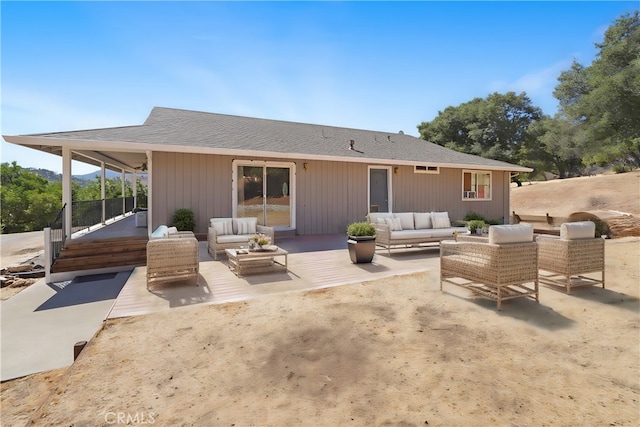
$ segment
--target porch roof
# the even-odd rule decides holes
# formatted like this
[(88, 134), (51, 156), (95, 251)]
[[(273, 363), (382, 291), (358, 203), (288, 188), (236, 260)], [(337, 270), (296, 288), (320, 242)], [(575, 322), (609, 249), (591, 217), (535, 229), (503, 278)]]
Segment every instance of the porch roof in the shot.
[(529, 168), (458, 152), (402, 133), (365, 130), (210, 113), (159, 107), (154, 107), (143, 125), (14, 136), (5, 136), (6, 141), (59, 155), (63, 146), (71, 147), (75, 155), (84, 157), (82, 161), (96, 164), (100, 161), (128, 170), (140, 169), (141, 165), (146, 162), (146, 151), (182, 152), (248, 156), (269, 158), (323, 160), (365, 163), (380, 163), (404, 165), (416, 165), (528, 172)]

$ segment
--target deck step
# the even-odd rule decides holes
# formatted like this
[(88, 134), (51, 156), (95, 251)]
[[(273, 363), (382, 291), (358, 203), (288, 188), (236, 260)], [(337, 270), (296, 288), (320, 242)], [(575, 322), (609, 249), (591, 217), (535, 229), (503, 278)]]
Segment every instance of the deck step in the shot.
[(147, 239), (139, 237), (124, 237), (99, 240), (78, 239), (70, 242), (61, 250), (59, 258), (56, 259), (52, 267), (54, 273), (106, 268), (124, 266), (141, 266), (146, 265), (146, 249)]

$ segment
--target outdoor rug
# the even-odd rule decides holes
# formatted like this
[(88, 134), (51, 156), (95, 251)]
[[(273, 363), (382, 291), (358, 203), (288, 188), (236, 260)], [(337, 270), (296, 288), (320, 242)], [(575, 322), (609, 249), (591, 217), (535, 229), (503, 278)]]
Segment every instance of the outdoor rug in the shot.
[(48, 284), (57, 292), (34, 311), (46, 310), (113, 299), (117, 297), (133, 270), (128, 271), (81, 276), (69, 281)]

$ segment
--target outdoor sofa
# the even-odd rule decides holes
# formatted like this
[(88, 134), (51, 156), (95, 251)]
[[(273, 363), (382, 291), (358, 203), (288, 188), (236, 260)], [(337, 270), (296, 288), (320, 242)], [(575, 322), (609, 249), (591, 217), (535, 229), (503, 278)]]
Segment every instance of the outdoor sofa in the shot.
[(440, 290), (445, 282), (465, 288), (477, 295), (497, 302), (497, 310), (501, 309), (502, 301), (515, 298), (526, 297), (539, 301), (538, 246), (533, 236), (533, 226), (524, 223), (515, 225), (490, 225), (488, 237), (460, 236), (457, 241), (449, 240), (440, 242), (440, 267), (441, 273)]
[(263, 234), (269, 238), (272, 244), (274, 244), (274, 228), (257, 224), (257, 218), (248, 217), (246, 218), (211, 218), (208, 229), (207, 244), (209, 254), (216, 260), (218, 252), (222, 252), (226, 249), (239, 249), (243, 247), (247, 247), (250, 239), (257, 234)]
[(159, 226), (152, 234), (147, 244), (147, 290), (155, 283), (178, 282), (194, 282), (198, 286), (199, 274), (199, 253), (198, 242), (193, 232), (179, 232), (173, 227)]
[(390, 256), (392, 247), (406, 247), (418, 245), (425, 243), (439, 242), (445, 239), (453, 239), (456, 234), (469, 234), (467, 227), (452, 227), (448, 212), (417, 212), (385, 213), (372, 213), (368, 214), (368, 220), (376, 230), (376, 245), (386, 248)]

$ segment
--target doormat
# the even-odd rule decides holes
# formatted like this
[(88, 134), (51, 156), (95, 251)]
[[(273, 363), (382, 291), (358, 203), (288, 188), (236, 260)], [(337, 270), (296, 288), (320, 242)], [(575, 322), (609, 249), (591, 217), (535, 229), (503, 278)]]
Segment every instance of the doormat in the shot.
[(39, 311), (90, 303), (108, 300), (116, 298), (132, 273), (133, 269), (127, 271), (121, 272), (81, 276), (77, 277), (70, 281), (49, 285), (56, 290), (56, 294), (39, 306), (35, 311)]

